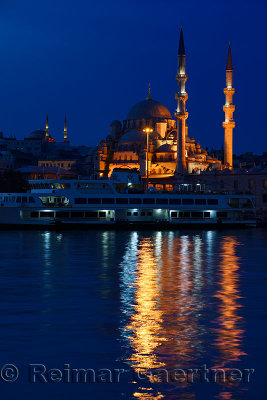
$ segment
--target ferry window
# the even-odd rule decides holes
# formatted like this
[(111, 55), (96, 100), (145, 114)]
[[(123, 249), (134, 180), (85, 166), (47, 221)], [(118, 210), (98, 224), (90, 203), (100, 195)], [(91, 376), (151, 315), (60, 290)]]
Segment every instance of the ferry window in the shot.
[(152, 216), (152, 212), (147, 212), (147, 216)]
[(127, 212), (127, 216), (131, 216), (131, 212)]
[(33, 197), (31, 195), (29, 198), (29, 203), (34, 203), (35, 202)]
[(218, 205), (218, 199), (208, 199), (208, 205)]
[(106, 216), (106, 212), (102, 211), (99, 212), (99, 217), (101, 218), (105, 218)]
[(210, 218), (210, 212), (204, 212), (204, 218)]
[(218, 211), (217, 213), (217, 217), (222, 218), (226, 218), (227, 216), (227, 212)]
[(87, 201), (88, 204), (100, 204), (101, 202), (99, 198), (88, 198)]
[(184, 211), (186, 212), (179, 212), (179, 217), (182, 218), (190, 218), (190, 212)]
[(192, 218), (203, 218), (203, 212), (192, 212)]
[(68, 218), (69, 216), (69, 212), (65, 211), (58, 211), (60, 212), (56, 212), (56, 217), (63, 218)]
[(70, 183), (63, 183), (61, 184), (62, 188), (63, 189), (69, 189), (70, 187)]
[(138, 216), (138, 212), (134, 212), (133, 214), (134, 216)]
[(114, 198), (102, 198), (102, 204), (114, 204)]
[(176, 205), (179, 204), (177, 205), (181, 204), (181, 199), (174, 198), (169, 200), (170, 205)]
[(95, 211), (89, 211), (85, 212), (85, 217), (90, 218), (96, 218), (98, 215), (99, 214)]
[(177, 212), (172, 211), (171, 214), (171, 218), (177, 218), (178, 214)]
[(195, 205), (206, 205), (206, 199), (195, 199)]
[(163, 199), (158, 198), (157, 200), (156, 198), (156, 204), (168, 204), (168, 199), (161, 198)]
[(17, 203), (20, 203), (21, 201), (21, 196), (18, 196), (16, 200)]
[(75, 212), (71, 212), (71, 217), (74, 218), (82, 218), (83, 216), (83, 212), (81, 211), (73, 211)]
[(38, 212), (34, 211), (36, 212), (31, 212), (31, 218), (38, 218)]
[(75, 199), (75, 204), (86, 204), (86, 198), (75, 198), (74, 201)]
[(128, 204), (128, 198), (117, 198), (116, 200), (116, 204)]
[(54, 212), (40, 212), (40, 217), (43, 218), (53, 218), (54, 216)]
[(142, 204), (142, 200), (139, 198), (130, 198), (129, 200), (130, 204)]
[(143, 198), (143, 204), (155, 204), (155, 199), (153, 198)]
[(22, 202), (25, 203), (27, 202), (27, 197), (26, 196), (22, 196)]
[(183, 199), (182, 200), (182, 204), (187, 205), (189, 205), (194, 204), (194, 200), (193, 199), (185, 198)]
[(141, 216), (145, 216), (145, 212), (143, 210), (141, 213)]

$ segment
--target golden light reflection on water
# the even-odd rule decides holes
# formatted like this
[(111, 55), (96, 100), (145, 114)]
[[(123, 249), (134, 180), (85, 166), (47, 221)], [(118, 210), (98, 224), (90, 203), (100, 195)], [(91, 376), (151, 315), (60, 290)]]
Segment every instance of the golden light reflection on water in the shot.
[(150, 239), (146, 238), (140, 242), (138, 254), (138, 267), (137, 276), (135, 284), (135, 312), (126, 328), (130, 333), (128, 337), (134, 350), (130, 358), (131, 362), (140, 369), (145, 370), (149, 370), (162, 367), (164, 363), (159, 361), (155, 351), (163, 341), (168, 340), (162, 334), (162, 311), (159, 306), (159, 286), (157, 282), (158, 273), (157, 266), (153, 252), (153, 246)]
[(219, 289), (215, 295), (220, 301), (218, 311), (219, 316), (216, 321), (217, 328), (215, 330), (217, 334), (215, 341), (215, 345), (218, 349), (220, 353), (218, 359), (221, 367), (231, 365), (231, 362), (240, 360), (240, 356), (245, 355), (242, 349), (242, 339), (244, 334), (244, 330), (240, 328), (242, 320), (239, 311), (240, 307), (239, 278), (239, 259), (236, 255), (236, 248), (239, 244), (234, 237), (225, 237), (221, 244), (221, 262), (219, 266), (220, 279), (219, 284)]
[[(152, 387), (140, 388), (132, 395), (136, 398), (154, 400), (170, 398), (164, 392), (152, 390), (155, 377), (149, 374), (159, 367), (170, 371), (176, 368), (199, 368), (204, 362), (209, 363), (210, 357), (208, 353), (213, 346), (209, 336), (215, 332), (214, 342), (217, 350), (216, 364), (224, 368), (226, 361), (237, 361), (242, 353), (242, 339), (243, 331), (240, 327), (238, 280), (239, 259), (236, 255), (237, 241), (231, 236), (222, 237), (219, 256), (222, 262), (218, 265), (218, 256), (215, 239), (216, 235), (212, 232), (200, 235), (181, 235), (170, 232), (158, 232), (153, 235), (145, 236), (134, 232), (130, 238), (121, 267), (121, 289), (122, 311), (127, 317), (127, 322), (121, 331), (129, 353), (125, 359), (135, 371), (146, 373)], [(219, 306), (212, 312), (217, 314), (215, 331), (211, 329), (211, 324), (206, 315), (214, 305), (214, 295), (219, 301)], [(176, 398), (195, 398), (195, 392), (187, 393)]]

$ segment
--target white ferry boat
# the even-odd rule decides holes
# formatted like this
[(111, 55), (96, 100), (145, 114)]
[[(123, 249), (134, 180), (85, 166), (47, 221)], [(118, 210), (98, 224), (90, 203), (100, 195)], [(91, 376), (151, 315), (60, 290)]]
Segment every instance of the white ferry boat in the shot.
[(255, 206), (253, 197), (249, 195), (211, 193), (203, 191), (185, 193), (179, 190), (164, 192), (151, 188), (144, 190), (142, 186), (129, 183), (125, 184), (110, 180), (73, 180), (61, 179), (46, 180), (42, 179), (29, 181), (31, 189), (29, 193), (0, 193), (0, 226), (4, 227), (25, 226), (66, 226), (77, 227), (98, 225), (121, 226), (140, 225), (173, 226), (180, 227), (186, 225), (203, 225), (223, 226), (227, 225), (246, 226), (254, 226), (256, 222)]

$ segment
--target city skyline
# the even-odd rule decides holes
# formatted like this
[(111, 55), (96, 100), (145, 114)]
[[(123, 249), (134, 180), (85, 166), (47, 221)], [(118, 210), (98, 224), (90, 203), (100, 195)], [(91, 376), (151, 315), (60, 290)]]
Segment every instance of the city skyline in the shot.
[[(226, 62), (229, 38), (231, 42), (234, 70), (235, 102), (236, 106), (234, 140), (234, 153), (239, 154), (249, 150), (261, 154), (267, 143), (263, 130), (264, 96), (267, 86), (264, 75), (267, 57), (261, 49), (265, 39), (260, 33), (264, 27), (263, 22), (265, 3), (258, 1), (257, 11), (249, 0), (243, 3), (236, 20), (236, 13), (242, 2), (237, 1), (232, 5), (227, 1), (222, 5), (205, 2), (200, 6), (206, 10), (198, 21), (197, 12), (200, 5), (193, 1), (186, 5), (171, 2), (166, 5), (163, 1), (149, 2), (131, 1), (128, 5), (116, 0), (112, 8), (105, 0), (101, 7), (90, 2), (81, 1), (74, 9), (71, 1), (63, 2), (59, 1), (53, 6), (49, 0), (44, 7), (27, 0), (22, 5), (16, 2), (11, 6), (2, 3), (2, 19), (1, 23), (2, 37), (1, 52), (3, 57), (0, 69), (2, 77), (0, 101), (0, 128), (6, 136), (12, 134), (19, 138), (26, 136), (32, 131), (45, 126), (45, 117), (48, 112), (51, 134), (58, 140), (63, 137), (64, 119), (66, 113), (68, 122), (69, 139), (74, 144), (96, 145), (108, 134), (110, 122), (116, 118), (124, 120), (131, 106), (146, 97), (148, 85), (151, 81), (151, 96), (167, 106), (173, 115), (175, 110), (176, 73), (180, 23), (183, 23), (187, 61), (188, 120), (189, 132), (203, 147), (220, 148), (223, 142), (224, 131), (222, 127)], [(257, 99), (257, 107), (249, 114), (248, 109)], [(248, 100), (251, 95), (248, 91), (253, 91), (252, 99)], [(250, 140), (257, 134), (258, 140)], [(159, 20), (159, 9), (162, 16)]]

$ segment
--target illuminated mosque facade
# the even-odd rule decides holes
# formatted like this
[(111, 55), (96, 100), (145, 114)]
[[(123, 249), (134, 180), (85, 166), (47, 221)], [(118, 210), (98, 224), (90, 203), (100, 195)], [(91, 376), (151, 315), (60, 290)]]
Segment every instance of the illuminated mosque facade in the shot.
[(228, 54), (226, 70), (226, 87), (224, 91), (226, 98), (226, 102), (224, 106), (225, 118), (223, 125), (225, 131), (224, 146), (224, 158), (225, 164), (220, 160), (208, 154), (193, 137), (189, 136), (186, 121), (188, 114), (186, 107), (188, 95), (185, 88), (187, 79), (185, 64), (185, 50), (182, 27), (181, 27), (178, 55), (178, 68), (176, 78), (178, 90), (175, 96), (177, 107), (173, 117), (166, 106), (152, 98), (150, 88), (146, 99), (137, 103), (132, 107), (123, 123), (117, 120), (113, 121), (110, 126), (110, 133), (98, 146), (95, 159), (95, 168), (96, 176), (100, 178), (110, 177), (114, 169), (133, 169), (138, 170), (143, 178), (152, 179), (161, 179), (184, 175), (188, 173), (199, 175), (201, 171), (231, 169), (233, 164), (232, 142), (234, 123), (233, 118), (234, 106), (232, 102), (234, 91), (232, 86), (233, 70), (231, 56), (230, 43)]

